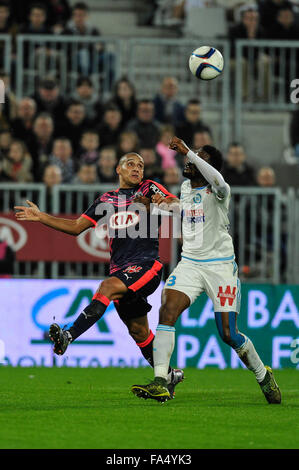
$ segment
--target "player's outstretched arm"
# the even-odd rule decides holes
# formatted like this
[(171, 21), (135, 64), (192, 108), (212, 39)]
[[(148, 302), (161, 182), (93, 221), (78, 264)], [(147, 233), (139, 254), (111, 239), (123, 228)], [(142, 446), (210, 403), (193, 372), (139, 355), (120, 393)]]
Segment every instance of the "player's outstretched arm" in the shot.
[(170, 148), (179, 152), (188, 157), (191, 163), (193, 163), (201, 173), (202, 175), (207, 181), (215, 190), (219, 197), (224, 198), (229, 192), (229, 187), (220, 172), (202, 158), (197, 155), (186, 145), (184, 141), (174, 136), (170, 144)]
[(160, 210), (170, 212), (176, 212), (180, 210), (179, 198), (175, 197), (164, 197), (160, 194), (156, 194), (152, 196), (152, 202), (158, 206)]
[(92, 222), (83, 217), (80, 217), (76, 219), (65, 219), (53, 216), (44, 212), (40, 211), (37, 205), (27, 199), (26, 201), (29, 207), (23, 206), (14, 206), (17, 211), (15, 215), (18, 220), (23, 221), (33, 221), (42, 223), (45, 225), (62, 232), (72, 235), (78, 235), (85, 230), (93, 226)]

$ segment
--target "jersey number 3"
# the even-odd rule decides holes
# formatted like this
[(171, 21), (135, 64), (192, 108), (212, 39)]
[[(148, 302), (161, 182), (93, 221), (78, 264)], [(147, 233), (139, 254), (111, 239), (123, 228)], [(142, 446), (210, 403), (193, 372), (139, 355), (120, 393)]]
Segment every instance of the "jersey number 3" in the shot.
[(170, 276), (170, 278), (169, 278), (167, 283), (166, 286), (173, 286), (175, 285), (176, 277), (177, 276)]

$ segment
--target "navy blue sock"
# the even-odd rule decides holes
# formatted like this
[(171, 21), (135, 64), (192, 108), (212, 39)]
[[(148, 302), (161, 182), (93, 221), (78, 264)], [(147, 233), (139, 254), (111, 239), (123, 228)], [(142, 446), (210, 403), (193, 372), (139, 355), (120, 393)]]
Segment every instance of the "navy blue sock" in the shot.
[(100, 294), (95, 294), (92, 301), (83, 311), (68, 330), (72, 337), (72, 342), (81, 335), (97, 322), (103, 315), (105, 313), (106, 309), (110, 302), (108, 298)]

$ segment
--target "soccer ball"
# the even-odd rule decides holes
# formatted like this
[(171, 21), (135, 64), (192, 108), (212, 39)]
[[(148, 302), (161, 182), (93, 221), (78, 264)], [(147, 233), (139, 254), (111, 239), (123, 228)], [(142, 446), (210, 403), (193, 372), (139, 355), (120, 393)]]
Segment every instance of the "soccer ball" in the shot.
[(210, 80), (215, 78), (220, 75), (222, 71), (224, 66), (224, 62), (222, 54), (215, 48), (207, 46), (201, 46), (193, 51), (189, 59), (189, 68), (193, 75), (200, 79), (205, 80)]

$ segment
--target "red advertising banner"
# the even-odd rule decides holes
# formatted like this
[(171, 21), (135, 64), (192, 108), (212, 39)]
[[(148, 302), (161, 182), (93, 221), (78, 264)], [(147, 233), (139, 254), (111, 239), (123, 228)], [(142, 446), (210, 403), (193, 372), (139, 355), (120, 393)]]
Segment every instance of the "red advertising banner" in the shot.
[[(0, 239), (4, 240), (15, 250), (18, 261), (44, 261), (97, 262), (108, 262), (110, 258), (109, 249), (109, 241), (107, 233), (104, 226), (100, 228), (87, 230), (77, 237), (62, 233), (36, 222), (18, 222), (13, 213), (0, 213)], [(160, 239), (160, 257), (162, 262), (167, 263), (171, 260), (171, 247), (172, 237)], [(77, 217), (76, 215), (69, 215), (59, 214), (58, 217), (73, 219)]]

